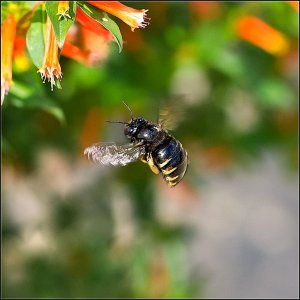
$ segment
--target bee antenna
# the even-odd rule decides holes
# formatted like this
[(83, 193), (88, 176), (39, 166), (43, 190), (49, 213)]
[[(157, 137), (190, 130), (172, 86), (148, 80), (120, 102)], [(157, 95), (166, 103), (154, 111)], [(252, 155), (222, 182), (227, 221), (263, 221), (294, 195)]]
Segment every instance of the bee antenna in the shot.
[(133, 115), (132, 111), (126, 102), (124, 100), (122, 101), (123, 103), (129, 111), (131, 115), (132, 120), (133, 119)]
[(127, 124), (127, 122), (121, 121), (116, 121), (106, 120), (106, 122), (110, 123), (114, 123)]

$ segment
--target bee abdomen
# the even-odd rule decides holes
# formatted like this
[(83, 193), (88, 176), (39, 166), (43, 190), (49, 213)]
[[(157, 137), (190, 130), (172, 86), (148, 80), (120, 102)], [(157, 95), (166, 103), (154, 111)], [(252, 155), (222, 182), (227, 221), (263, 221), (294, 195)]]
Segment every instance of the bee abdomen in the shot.
[(163, 176), (168, 185), (172, 187), (179, 183), (179, 182), (183, 177), (187, 169), (188, 162), (186, 150), (182, 147), (181, 143), (171, 136), (167, 136), (156, 148), (153, 152), (153, 158), (156, 165)]

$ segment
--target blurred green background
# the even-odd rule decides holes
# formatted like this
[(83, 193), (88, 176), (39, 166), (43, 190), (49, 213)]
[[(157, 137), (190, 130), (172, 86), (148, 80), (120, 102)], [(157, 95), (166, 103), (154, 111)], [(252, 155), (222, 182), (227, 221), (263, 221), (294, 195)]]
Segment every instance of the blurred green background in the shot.
[[(149, 9), (150, 26), (131, 32), (128, 26), (119, 22), (124, 41), (124, 51), (119, 55), (117, 44), (111, 44), (109, 57), (98, 67), (90, 68), (64, 57), (60, 60), (63, 74), (62, 89), (51, 92), (49, 85), (43, 84), (33, 65), (27, 72), (14, 71), (14, 84), (2, 107), (2, 296), (31, 298), (60, 297), (128, 297), (229, 297), (286, 297), (297, 298), (298, 292), (298, 129), (298, 12), (286, 2), (160, 2), (129, 2), (129, 6)], [(120, 168), (105, 168), (93, 165), (83, 157), (83, 149), (98, 141), (124, 142), (122, 125), (104, 122), (108, 120), (128, 120), (129, 115), (121, 100), (126, 101), (136, 115), (155, 121), (160, 106), (169, 98), (172, 107), (172, 95), (185, 95), (179, 102), (179, 109), (185, 112), (183, 119), (172, 134), (180, 140), (189, 153), (189, 169), (183, 181), (174, 189), (168, 188), (160, 177), (153, 174), (146, 165), (139, 162)], [(281, 32), (290, 44), (289, 52), (280, 56), (272, 55), (238, 37), (235, 31), (235, 22), (244, 15), (256, 16)]]

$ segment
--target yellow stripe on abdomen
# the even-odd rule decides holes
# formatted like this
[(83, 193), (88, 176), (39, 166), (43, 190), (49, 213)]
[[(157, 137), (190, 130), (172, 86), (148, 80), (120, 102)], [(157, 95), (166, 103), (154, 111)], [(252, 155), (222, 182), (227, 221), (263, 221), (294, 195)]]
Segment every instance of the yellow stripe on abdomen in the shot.
[(162, 172), (164, 175), (168, 175), (175, 171), (177, 168), (178, 167), (173, 167), (175, 168), (170, 168), (166, 170), (162, 170)]
[(172, 177), (168, 176), (167, 175), (166, 180), (170, 182), (170, 181), (174, 181), (180, 176), (179, 175)]
[(159, 164), (159, 168), (163, 168), (165, 166), (170, 162), (172, 158), (165, 160), (163, 163)]

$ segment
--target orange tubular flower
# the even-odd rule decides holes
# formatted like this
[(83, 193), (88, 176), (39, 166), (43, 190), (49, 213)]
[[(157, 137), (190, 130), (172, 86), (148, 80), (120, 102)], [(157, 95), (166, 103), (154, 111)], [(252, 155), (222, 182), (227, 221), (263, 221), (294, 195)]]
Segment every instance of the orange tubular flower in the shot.
[[(107, 30), (100, 24), (93, 19), (87, 16), (81, 9), (77, 8), (76, 15), (76, 20), (81, 26), (73, 25), (70, 29), (66, 37), (64, 45), (62, 49), (61, 55), (68, 57), (77, 61), (81, 63), (91, 67), (96, 65), (107, 57), (108, 53), (108, 43), (112, 41), (112, 34)], [(80, 39), (80, 48), (76, 43)]]
[(13, 60), (17, 70), (22, 72), (28, 70), (30, 66), (30, 63), (27, 55), (25, 50), (26, 48), (26, 38), (22, 36), (18, 36), (18, 34), (15, 39), (13, 55)]
[(46, 28), (46, 38), (45, 49), (42, 67), (37, 72), (41, 73), (41, 77), (44, 83), (48, 78), (48, 82), (52, 83), (51, 84), (51, 90), (53, 90), (53, 85), (55, 85), (55, 78), (60, 79), (62, 78), (62, 74), (58, 56), (58, 45), (55, 36), (54, 30), (51, 22), (49, 17), (47, 17)]
[(124, 22), (130, 26), (132, 31), (136, 28), (145, 28), (149, 23), (149, 18), (146, 17), (146, 12), (148, 11), (144, 9), (142, 10), (137, 10), (130, 7), (124, 5), (119, 2), (113, 1), (87, 1), (89, 4), (100, 9), (109, 13), (119, 18)]
[(12, 16), (8, 16), (3, 22), (1, 30), (1, 47), (2, 45), (1, 52), (1, 105), (3, 104), (4, 98), (7, 94), (9, 90), (12, 83), (12, 64), (14, 45), (16, 34), (16, 19)]
[(274, 55), (282, 55), (286, 53), (289, 47), (289, 43), (282, 33), (273, 28), (269, 25), (256, 17), (248, 16), (242, 18), (238, 20), (237, 27), (238, 35), (243, 39), (270, 53)]
[(109, 53), (109, 44), (105, 38), (105, 37), (98, 35), (91, 31), (83, 27), (79, 30), (81, 30), (83, 47), (87, 52), (88, 54), (86, 58), (86, 64), (89, 66), (95, 66), (104, 61), (107, 57)]
[(62, 49), (61, 55), (68, 57), (90, 67), (94, 67), (95, 66), (106, 58), (108, 54), (108, 44), (104, 37), (100, 36), (89, 30), (83, 27), (79, 29), (79, 28), (74, 27), (70, 30), (76, 29), (80, 34), (80, 40), (83, 42), (80, 48), (74, 44), (73, 35), (68, 33), (68, 34)]
[(87, 64), (87, 55), (86, 51), (81, 50), (80, 48), (74, 45), (67, 41), (66, 41), (63, 47), (61, 54), (62, 55), (66, 57), (68, 57), (79, 62), (83, 64)]

